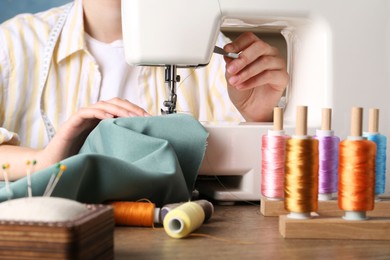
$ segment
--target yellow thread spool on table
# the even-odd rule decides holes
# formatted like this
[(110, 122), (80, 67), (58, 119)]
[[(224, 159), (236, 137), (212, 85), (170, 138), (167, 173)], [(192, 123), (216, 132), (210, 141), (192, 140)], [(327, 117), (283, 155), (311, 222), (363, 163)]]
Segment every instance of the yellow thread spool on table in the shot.
[(175, 238), (183, 238), (187, 236), (192, 232), (201, 226), (204, 221), (205, 217), (205, 213), (201, 206), (194, 202), (187, 202), (174, 209), (168, 213), (164, 219), (163, 225), (166, 232), (170, 237)]

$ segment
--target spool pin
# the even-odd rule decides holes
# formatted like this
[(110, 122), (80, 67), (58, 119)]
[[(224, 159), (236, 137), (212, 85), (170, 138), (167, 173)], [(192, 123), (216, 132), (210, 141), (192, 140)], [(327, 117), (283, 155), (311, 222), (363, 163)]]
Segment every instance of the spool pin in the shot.
[(362, 128), (363, 112), (363, 108), (359, 107), (353, 107), (352, 110), (351, 119), (351, 123), (350, 136), (348, 136), (348, 139), (351, 140), (361, 140), (363, 139), (362, 134), (363, 133)]
[(320, 137), (329, 136), (333, 136), (334, 134), (333, 130), (331, 129), (332, 113), (332, 109), (330, 108), (323, 108), (322, 111), (322, 115), (321, 128), (317, 130), (316, 131), (316, 135)]
[(369, 123), (368, 132), (371, 133), (379, 133), (379, 109), (375, 108), (371, 108), (369, 111)]
[(284, 131), (283, 128), (283, 109), (280, 107), (276, 107), (274, 108), (273, 119), (273, 131), (278, 132)]
[(297, 138), (307, 138), (307, 106), (299, 106), (298, 105), (297, 110), (296, 119), (297, 117), (296, 128), (295, 133)]

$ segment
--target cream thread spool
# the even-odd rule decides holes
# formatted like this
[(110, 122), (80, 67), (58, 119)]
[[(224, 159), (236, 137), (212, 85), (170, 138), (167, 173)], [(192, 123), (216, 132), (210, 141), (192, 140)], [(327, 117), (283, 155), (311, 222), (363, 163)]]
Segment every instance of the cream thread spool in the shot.
[(168, 235), (173, 238), (182, 238), (186, 237), (195, 230), (201, 226), (205, 218), (205, 214), (202, 208), (199, 204), (192, 202), (188, 202), (179, 206), (171, 211), (165, 216), (163, 224), (165, 230)]
[[(201, 206), (205, 214), (205, 217), (204, 222), (207, 222), (212, 216), (214, 212), (214, 207), (212, 203), (206, 200), (195, 200), (191, 202), (193, 202), (196, 203)], [(184, 204), (186, 202), (182, 202), (180, 203), (175, 203), (164, 205), (161, 209), (159, 213), (159, 219), (160, 223), (163, 223), (165, 218), (168, 213), (179, 206)]]

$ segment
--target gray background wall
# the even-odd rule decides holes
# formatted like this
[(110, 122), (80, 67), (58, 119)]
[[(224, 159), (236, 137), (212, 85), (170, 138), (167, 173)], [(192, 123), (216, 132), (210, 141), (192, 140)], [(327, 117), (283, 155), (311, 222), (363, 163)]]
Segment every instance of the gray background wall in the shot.
[(53, 7), (62, 5), (66, 3), (71, 2), (70, 0), (0, 0), (0, 23), (20, 13), (33, 13), (45, 10)]

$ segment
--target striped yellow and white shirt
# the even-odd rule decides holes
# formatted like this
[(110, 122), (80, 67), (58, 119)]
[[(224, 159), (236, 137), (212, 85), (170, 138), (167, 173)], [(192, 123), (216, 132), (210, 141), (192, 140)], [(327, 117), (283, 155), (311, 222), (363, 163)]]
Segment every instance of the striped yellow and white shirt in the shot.
[[(36, 14), (22, 14), (0, 25), (0, 128), (19, 134), (22, 146), (42, 148), (50, 141), (44, 122), (49, 120), (56, 130), (61, 124), (81, 107), (85, 107), (98, 101), (102, 87), (102, 76), (95, 58), (91, 54), (87, 47), (84, 29), (82, 4), (81, 0), (77, 0), (73, 3)], [(209, 66), (195, 70), (185, 69), (179, 69), (178, 74), (183, 78), (177, 89), (177, 110), (191, 113), (201, 121), (243, 121), (242, 117), (231, 103), (227, 93), (223, 58), (214, 54)], [(168, 89), (164, 82), (164, 69), (153, 67), (141, 67), (137, 72), (139, 100), (139, 105), (150, 113), (155, 115), (159, 114), (164, 100), (168, 98)], [(47, 59), (47, 46), (53, 46), (53, 52), (49, 59), (50, 66), (46, 78), (42, 73), (45, 59)], [(225, 43), (226, 39), (222, 35), (217, 44), (221, 46)], [(50, 40), (53, 33), (58, 35), (58, 39)], [(61, 18), (65, 18), (62, 26), (58, 28)], [(44, 78), (46, 84), (39, 84)], [(48, 119), (42, 116), (41, 109)], [(45, 86), (41, 92), (40, 85)]]

